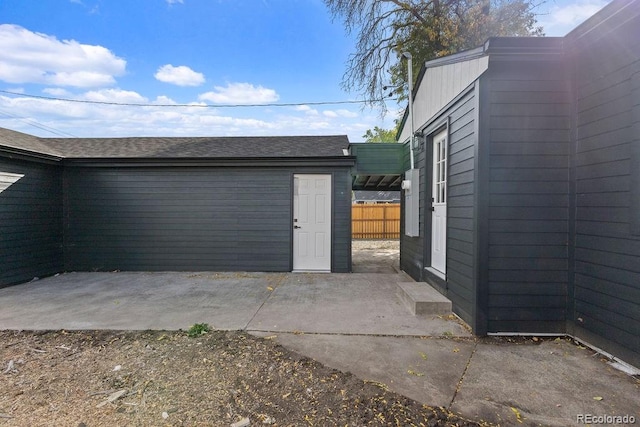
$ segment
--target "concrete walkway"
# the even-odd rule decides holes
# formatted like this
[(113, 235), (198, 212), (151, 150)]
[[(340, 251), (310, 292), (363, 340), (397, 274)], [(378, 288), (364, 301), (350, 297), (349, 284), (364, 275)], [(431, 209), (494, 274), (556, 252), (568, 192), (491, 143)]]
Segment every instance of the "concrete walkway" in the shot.
[(384, 383), (391, 389), (428, 405), (445, 407), (470, 418), (508, 425), (574, 425), (579, 414), (608, 415), (632, 415), (640, 424), (640, 382), (612, 368), (590, 350), (563, 339), (542, 341), (532, 344), (473, 338), (466, 327), (453, 316), (412, 316), (397, 296), (397, 282), (412, 280), (407, 276), (382, 267), (379, 273), (326, 274), (250, 273), (70, 273), (0, 290), (0, 329), (185, 329), (195, 323), (207, 323), (219, 329), (244, 330), (256, 335), (274, 337), (283, 345), (332, 367), (351, 372), (364, 379)]

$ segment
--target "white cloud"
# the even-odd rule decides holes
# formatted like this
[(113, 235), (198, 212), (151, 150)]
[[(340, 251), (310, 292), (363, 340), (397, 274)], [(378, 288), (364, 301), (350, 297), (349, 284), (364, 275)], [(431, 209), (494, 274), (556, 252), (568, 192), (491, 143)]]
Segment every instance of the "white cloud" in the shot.
[(323, 111), (323, 113), (326, 117), (335, 118), (341, 117), (346, 118), (354, 118), (358, 117), (358, 114), (349, 110), (344, 109), (340, 109), (338, 110), (327, 110)]
[(10, 83), (35, 83), (59, 86), (67, 86), (88, 88), (114, 85), (115, 77), (125, 74), (126, 61), (116, 56), (103, 46), (82, 44), (74, 40), (59, 40), (53, 36), (32, 32), (20, 26), (8, 24), (1, 24), (0, 32), (0, 80)]
[(166, 2), (170, 5), (176, 4), (180, 3), (178, 4), (183, 4), (184, 2), (184, 0), (166, 0)]
[(56, 97), (69, 97), (73, 95), (70, 92), (65, 89), (61, 88), (46, 88), (42, 90), (42, 92)]
[(148, 99), (137, 93), (137, 92), (118, 89), (103, 89), (99, 90), (87, 92), (81, 98), (88, 101), (101, 102), (126, 103), (141, 104), (148, 103)]
[[(84, 137), (97, 136), (107, 137), (130, 136), (230, 136), (347, 134), (352, 142), (360, 142), (366, 130), (377, 126), (388, 128), (393, 126), (393, 116), (382, 120), (376, 112), (367, 113), (361, 110), (357, 114), (348, 110), (329, 110), (330, 114), (321, 113), (307, 105), (283, 108), (269, 107), (248, 107), (232, 108), (212, 107), (210, 103), (195, 101), (186, 106), (164, 107), (158, 106), (176, 104), (174, 100), (165, 95), (149, 97), (139, 93), (118, 88), (106, 88), (75, 93), (59, 97), (94, 101), (139, 104), (152, 104), (141, 107), (68, 102), (48, 99), (37, 99), (18, 95), (4, 96), (0, 93), (0, 111), (9, 111), (22, 118), (45, 125), (66, 133)], [(40, 136), (55, 136), (41, 129), (30, 126), (28, 122), (0, 115), (0, 126)], [(56, 95), (61, 88), (49, 88), (44, 90)], [(356, 114), (356, 118), (344, 117)]]
[(195, 71), (186, 66), (179, 66), (175, 67), (169, 63), (160, 67), (154, 76), (157, 80), (167, 83), (174, 84), (180, 86), (199, 86), (205, 82), (205, 78), (203, 74)]
[(153, 101), (154, 104), (167, 105), (173, 105), (177, 104), (174, 100), (166, 96), (162, 95), (156, 97), (155, 101)]
[(314, 109), (307, 105), (299, 105), (293, 108), (295, 109), (293, 110), (303, 112), (308, 115), (313, 116), (315, 116), (319, 114), (318, 110)]
[(275, 90), (253, 85), (249, 83), (228, 83), (226, 87), (215, 86), (213, 91), (207, 92), (199, 95), (198, 99), (202, 101), (209, 101), (218, 104), (261, 104), (274, 102), (278, 100), (279, 96)]
[(547, 36), (563, 36), (604, 7), (608, 1), (604, 0), (578, 0), (562, 6), (554, 6), (550, 8), (547, 15), (542, 15), (539, 20), (539, 24), (542, 25)]

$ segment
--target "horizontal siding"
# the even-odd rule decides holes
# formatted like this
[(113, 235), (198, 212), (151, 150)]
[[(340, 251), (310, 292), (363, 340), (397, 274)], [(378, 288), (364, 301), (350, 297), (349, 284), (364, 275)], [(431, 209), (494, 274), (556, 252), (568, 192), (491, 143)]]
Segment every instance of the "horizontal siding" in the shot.
[(61, 167), (0, 158), (0, 287), (27, 281), (32, 279), (57, 273), (63, 271), (62, 200), (62, 176)]
[(640, 37), (640, 28), (637, 15), (635, 20), (631, 20), (596, 40), (587, 35), (588, 48), (575, 53), (576, 87), (576, 227), (575, 250), (575, 311), (573, 318), (578, 328), (596, 336), (601, 342), (593, 343), (607, 350), (621, 348), (628, 354), (618, 356), (631, 358), (630, 362), (640, 362), (640, 247), (640, 236), (631, 232), (639, 213), (631, 203), (640, 193), (637, 185), (632, 185), (634, 170), (631, 163), (640, 161), (637, 157), (640, 153), (632, 147), (640, 143), (633, 113), (638, 103), (640, 64), (637, 41)]
[(332, 272), (351, 272), (352, 263), (351, 261), (352, 223), (352, 203), (351, 176), (349, 168), (343, 168), (333, 170), (333, 202), (332, 206), (333, 210), (332, 263)]
[(475, 185), (474, 179), (475, 171), (475, 155), (477, 136), (475, 132), (476, 127), (475, 92), (471, 90), (446, 113), (449, 117), (449, 150), (447, 188), (447, 295), (451, 300), (456, 312), (471, 325), (475, 324), (474, 314), (475, 310), (474, 304), (475, 296), (474, 271), (476, 264), (474, 257), (475, 237), (475, 219), (476, 209), (474, 205)]
[[(291, 267), (292, 174), (299, 171), (292, 169), (153, 168), (65, 168), (65, 262), (67, 270), (166, 270), (289, 271)], [(350, 183), (348, 170), (334, 170), (334, 183), (332, 267), (336, 271), (346, 272), (350, 270)]]
[[(473, 91), (469, 91), (441, 115), (449, 119), (448, 173), (447, 182), (447, 259), (445, 288), (441, 289), (452, 302), (454, 311), (470, 324), (474, 324), (473, 314), (475, 310), (473, 303), (475, 291), (474, 284), (474, 220), (475, 210), (474, 201), (475, 185), (474, 181), (475, 153), (475, 96)], [(423, 269), (430, 266), (431, 236), (431, 216), (432, 146), (429, 142), (423, 149), (415, 153), (416, 163), (420, 168), (421, 183), (420, 196), (420, 237), (410, 238), (401, 233), (401, 268), (417, 280), (437, 280)]]
[(555, 64), (542, 62), (524, 67), (504, 64), (486, 77), (490, 89), (488, 131), (490, 142), (489, 152), (488, 237), (488, 278), (487, 315), (489, 332), (562, 332), (566, 318), (566, 304), (568, 277), (568, 243), (569, 193), (568, 172), (570, 145), (571, 108), (569, 86), (563, 78), (563, 69)]
[[(420, 170), (419, 211), (419, 236), (415, 237), (410, 237), (405, 234), (405, 208), (406, 210), (404, 191), (401, 192), (401, 209), (400, 232), (400, 268), (416, 280), (422, 280), (423, 276), (424, 260), (424, 249), (425, 235), (427, 228), (427, 224), (425, 224), (425, 183), (426, 179), (425, 175), (426, 153), (427, 148), (423, 144), (423, 148), (414, 150), (414, 166)], [(404, 163), (407, 170), (410, 169), (410, 154), (408, 148), (404, 153)]]

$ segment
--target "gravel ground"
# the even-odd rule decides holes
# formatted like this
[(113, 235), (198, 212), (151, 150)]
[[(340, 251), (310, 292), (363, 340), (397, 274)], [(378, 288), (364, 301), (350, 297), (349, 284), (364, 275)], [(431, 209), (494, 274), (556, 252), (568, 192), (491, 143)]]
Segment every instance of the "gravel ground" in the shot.
[(352, 251), (367, 250), (376, 250), (380, 249), (391, 250), (391, 249), (399, 251), (400, 244), (399, 240), (352, 240)]

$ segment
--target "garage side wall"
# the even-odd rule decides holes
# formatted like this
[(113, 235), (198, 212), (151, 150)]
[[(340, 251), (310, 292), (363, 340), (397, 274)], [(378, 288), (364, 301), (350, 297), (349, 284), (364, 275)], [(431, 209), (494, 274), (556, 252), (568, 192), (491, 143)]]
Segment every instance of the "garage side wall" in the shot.
[(36, 277), (42, 277), (63, 271), (62, 228), (62, 175), (61, 168), (54, 165), (0, 158), (0, 287), (28, 281)]
[(576, 124), (575, 172), (576, 180), (575, 291), (575, 311), (572, 316), (576, 329), (574, 334), (640, 367), (640, 241), (640, 205), (634, 205), (640, 195), (640, 137), (638, 131), (640, 96), (640, 54), (637, 43), (640, 38), (640, 5), (631, 5), (616, 16), (602, 23), (599, 31), (593, 31), (579, 38), (573, 53), (575, 68)]
[(488, 117), (489, 156), (488, 179), (488, 265), (483, 265), (488, 271), (487, 332), (536, 332), (563, 333), (565, 328), (569, 273), (569, 184), (568, 180), (571, 126), (571, 104), (570, 89), (560, 55), (556, 53), (555, 58), (540, 58), (535, 61), (521, 61), (517, 60), (491, 63), (489, 72), (480, 83), (488, 86), (489, 98), (483, 106)]
[[(157, 167), (153, 168), (65, 167), (65, 269), (75, 271), (147, 270), (204, 271), (291, 271), (292, 211), (292, 174), (317, 171), (271, 168)], [(350, 241), (340, 235), (350, 236), (350, 216), (347, 220), (335, 222), (333, 249), (334, 271), (349, 271), (350, 265)], [(342, 205), (350, 205), (350, 195), (343, 186), (337, 184), (339, 173), (334, 174), (334, 213), (351, 212)], [(347, 171), (341, 181), (347, 182)]]

